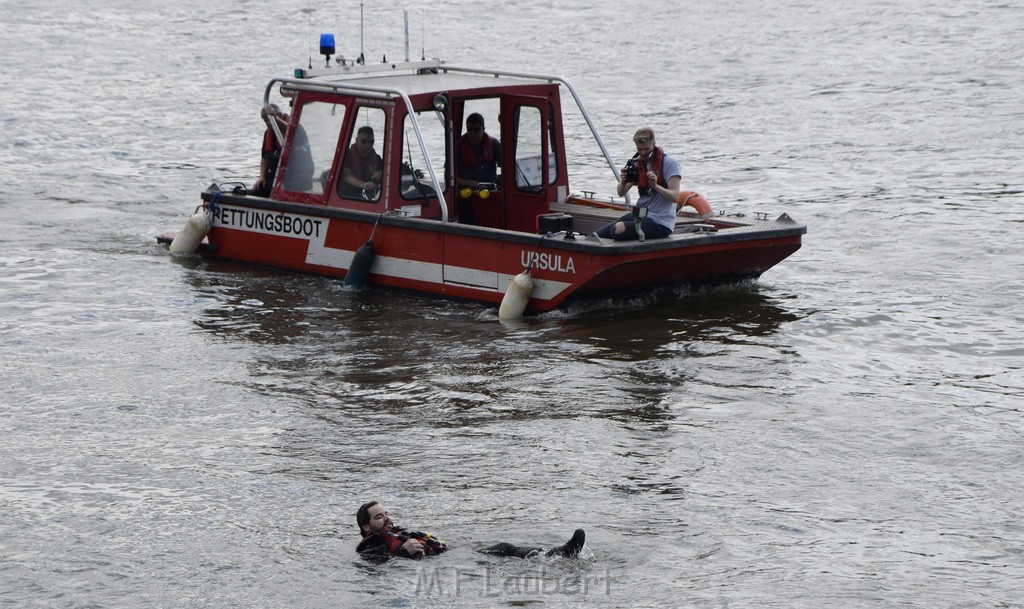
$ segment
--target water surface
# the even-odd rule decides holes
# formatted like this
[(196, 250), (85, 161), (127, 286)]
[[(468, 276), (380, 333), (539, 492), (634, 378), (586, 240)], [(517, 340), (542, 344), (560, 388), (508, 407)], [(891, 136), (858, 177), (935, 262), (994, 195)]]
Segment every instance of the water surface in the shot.
[[(620, 3), (525, 0), (494, 6), (455, 0), (410, 9), (413, 48), (452, 61), (566, 75), (577, 86), (615, 158), (627, 158), (632, 131), (647, 124), (684, 168), (684, 181), (724, 211), (787, 213), (810, 227), (802, 250), (752, 284), (580, 304), (505, 326), (488, 307), (376, 290), (348, 291), (334, 281), (219, 261), (171, 258), (152, 237), (180, 227), (209, 183), (253, 179), (257, 170), (262, 85), (308, 60), (319, 31), (333, 31), (348, 58), (358, 55), (358, 5), (273, 2), (68, 2), (62, 9), (16, 0), (5, 5), (0, 46), (6, 63), (0, 191), (0, 339), (4, 393), (0, 401), (0, 604), (15, 607), (475, 607), (479, 606), (698, 607), (1019, 607), (1024, 575), (1021, 483), (1024, 334), (1022, 227), (1024, 211), (1023, 13), (1011, 2), (900, 1), (826, 7), (804, 2), (667, 4), (640, 15)], [(371, 497), (385, 502), (398, 522), (439, 533), (456, 549), (431, 561), (367, 564), (355, 554), (354, 510)], [(555, 545), (578, 526), (589, 533), (585, 560), (512, 561), (482, 557), (473, 550), (501, 539)], [(366, 55), (402, 57), (401, 14), (391, 7), (367, 5)], [(574, 188), (611, 192), (613, 179), (582, 136), (570, 146)]]

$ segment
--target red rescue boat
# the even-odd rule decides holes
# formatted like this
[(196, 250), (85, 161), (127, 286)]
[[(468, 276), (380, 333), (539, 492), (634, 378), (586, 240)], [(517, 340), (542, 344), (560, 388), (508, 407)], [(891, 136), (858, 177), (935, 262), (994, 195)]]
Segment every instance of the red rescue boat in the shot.
[[(525, 307), (533, 311), (548, 311), (574, 298), (675, 284), (707, 285), (756, 278), (797, 250), (807, 227), (782, 214), (770, 221), (764, 213), (748, 218), (713, 214), (705, 198), (691, 191), (682, 192), (676, 231), (668, 238), (629, 242), (601, 239), (593, 231), (631, 209), (630, 200), (573, 193), (569, 189), (561, 104), (563, 90), (570, 93), (616, 181), (619, 172), (573, 86), (561, 77), (459, 67), (437, 60), (297, 69), (293, 78), (274, 78), (265, 88), (266, 105), (278, 94), (292, 106), (286, 129), (276, 130), (282, 146), (280, 163), (269, 197), (255, 196), (241, 186), (232, 190), (215, 186), (203, 192), (199, 214), (210, 224), (201, 250), (207, 255), (339, 278), (361, 276), (367, 283), (495, 304), (501, 303), (512, 279), (528, 268), (533, 280)], [(474, 187), (456, 185), (457, 143), (470, 113), (483, 115), (500, 157), (494, 182)], [(372, 133), (374, 151), (380, 158), (379, 188), (357, 189), (342, 177), (360, 133)], [(472, 205), (474, 224), (458, 223), (459, 199)]]

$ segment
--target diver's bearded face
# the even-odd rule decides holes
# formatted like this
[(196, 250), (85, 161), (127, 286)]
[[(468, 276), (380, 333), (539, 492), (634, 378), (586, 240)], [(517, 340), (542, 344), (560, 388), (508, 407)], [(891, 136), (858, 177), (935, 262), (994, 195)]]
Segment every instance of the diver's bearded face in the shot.
[(393, 524), (391, 520), (388, 512), (384, 506), (380, 504), (376, 504), (368, 509), (369, 520), (368, 524), (364, 526), (364, 531), (368, 534), (374, 534), (392, 528)]

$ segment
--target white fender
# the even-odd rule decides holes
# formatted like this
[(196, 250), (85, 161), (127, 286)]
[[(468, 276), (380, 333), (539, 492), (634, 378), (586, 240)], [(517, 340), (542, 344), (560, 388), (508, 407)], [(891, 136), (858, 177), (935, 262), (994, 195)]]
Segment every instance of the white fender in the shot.
[(534, 286), (529, 267), (521, 273), (511, 279), (499, 308), (498, 315), (500, 320), (517, 319), (522, 317), (532, 293)]
[(212, 225), (212, 215), (209, 210), (204, 209), (200, 209), (188, 219), (183, 230), (176, 235), (169, 247), (170, 254), (186, 254), (195, 252), (210, 229)]

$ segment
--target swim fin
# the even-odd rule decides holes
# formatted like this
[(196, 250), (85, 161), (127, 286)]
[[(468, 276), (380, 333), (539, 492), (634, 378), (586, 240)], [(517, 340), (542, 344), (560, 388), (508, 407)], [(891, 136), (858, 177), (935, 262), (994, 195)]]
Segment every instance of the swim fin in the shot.
[(585, 533), (583, 529), (577, 529), (569, 541), (562, 546), (548, 550), (547, 555), (561, 556), (567, 558), (577, 558), (585, 543)]

